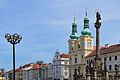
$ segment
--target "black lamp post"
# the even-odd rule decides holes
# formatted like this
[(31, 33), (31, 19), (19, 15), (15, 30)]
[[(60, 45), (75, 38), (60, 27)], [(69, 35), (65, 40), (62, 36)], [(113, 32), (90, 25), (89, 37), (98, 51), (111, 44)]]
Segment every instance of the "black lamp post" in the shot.
[(13, 80), (15, 80), (15, 44), (20, 43), (20, 42), (22, 38), (22, 36), (15, 33), (16, 34), (10, 35), (11, 34), (6, 34), (5, 37), (9, 43), (10, 42), (13, 46)]

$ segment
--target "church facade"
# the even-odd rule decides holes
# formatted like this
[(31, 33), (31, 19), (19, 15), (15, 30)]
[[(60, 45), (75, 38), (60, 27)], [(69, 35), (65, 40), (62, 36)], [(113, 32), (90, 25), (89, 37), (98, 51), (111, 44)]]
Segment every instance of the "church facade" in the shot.
[(70, 39), (68, 40), (69, 54), (69, 76), (70, 80), (76, 80), (77, 78), (78, 77), (85, 78), (86, 71), (85, 70), (86, 64), (85, 60), (85, 56), (89, 55), (89, 52), (90, 54), (93, 50), (93, 37), (91, 36), (91, 32), (89, 28), (89, 20), (87, 16), (87, 11), (84, 19), (84, 24), (82, 32), (81, 30), (81, 35), (78, 35), (77, 30), (77, 24), (75, 22), (75, 16), (74, 18), (74, 22), (72, 24), (72, 34), (70, 35)]
[[(88, 64), (89, 66), (91, 62), (95, 62), (96, 52), (96, 46), (93, 45), (93, 35), (92, 37), (91, 32), (89, 26), (89, 20), (87, 15), (87, 11), (84, 19), (84, 21), (83, 19), (84, 23), (83, 30), (81, 31), (81, 35), (78, 35), (77, 26), (76, 22), (75, 21), (75, 16), (74, 18), (74, 22), (72, 24), (72, 32), (70, 36), (70, 39), (68, 40), (69, 60), (69, 80), (75, 80), (79, 79), (83, 80), (86, 79), (87, 70), (86, 67)], [(112, 45), (109, 46), (107, 43), (106, 45), (101, 47), (99, 46), (100, 53), (99, 56), (101, 60), (100, 59), (101, 63), (98, 65), (101, 65), (101, 69), (100, 67), (101, 73), (102, 71), (107, 79), (109, 78), (111, 80), (115, 80), (120, 79), (120, 61), (119, 63), (120, 57), (120, 44), (116, 44)], [(100, 80), (103, 78), (104, 78), (102, 75)], [(94, 68), (96, 66), (90, 66)], [(105, 72), (106, 70), (106, 73), (103, 72)], [(94, 70), (95, 72), (95, 69)]]

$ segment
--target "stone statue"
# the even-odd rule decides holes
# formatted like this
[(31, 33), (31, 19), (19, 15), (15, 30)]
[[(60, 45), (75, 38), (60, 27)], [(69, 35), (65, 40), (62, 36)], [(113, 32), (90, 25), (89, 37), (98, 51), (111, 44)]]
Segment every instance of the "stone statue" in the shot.
[(90, 73), (90, 69), (88, 65), (86, 67), (86, 72), (87, 74)]
[(73, 77), (74, 75), (73, 80), (77, 80), (77, 69), (75, 69), (74, 72)]
[(101, 21), (100, 23), (101, 17), (99, 12), (97, 12), (96, 15), (96, 20), (95, 27), (99, 29), (101, 25)]
[(74, 73), (76, 76), (77, 74), (77, 70), (75, 68)]
[(100, 13), (98, 11), (96, 14), (97, 21), (101, 20)]
[(79, 65), (78, 72), (79, 76), (80, 74), (80, 69), (81, 69)]

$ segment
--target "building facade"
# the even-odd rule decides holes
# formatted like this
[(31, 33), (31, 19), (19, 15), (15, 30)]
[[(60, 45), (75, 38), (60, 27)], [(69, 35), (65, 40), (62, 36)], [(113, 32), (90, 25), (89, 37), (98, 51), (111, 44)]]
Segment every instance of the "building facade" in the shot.
[(68, 42), (69, 52), (69, 65), (70, 63), (69, 70), (69, 76), (70, 80), (76, 80), (77, 78), (78, 77), (85, 78), (85, 65), (86, 67), (85, 60), (85, 56), (89, 55), (90, 51), (91, 53), (93, 49), (93, 36), (92, 38), (91, 33), (89, 29), (89, 21), (87, 17), (87, 11), (84, 19), (84, 26), (82, 31), (81, 32), (81, 36), (78, 35), (77, 30), (77, 24), (75, 22), (75, 17), (74, 19), (74, 23), (72, 25), (72, 35), (71, 33), (70, 38)]
[(54, 58), (53, 59), (53, 80), (69, 80), (69, 55), (67, 54), (61, 54), (61, 53), (57, 51), (55, 54)]
[[(94, 68), (95, 68), (96, 63), (95, 65), (94, 62), (95, 64), (96, 50), (96, 46), (93, 45), (93, 36), (92, 38), (91, 33), (89, 29), (89, 20), (87, 16), (87, 12), (86, 15), (84, 19), (84, 27), (82, 31), (81, 30), (81, 35), (79, 36), (77, 32), (77, 24), (75, 23), (75, 19), (74, 17), (74, 22), (72, 24), (72, 34), (70, 35), (70, 39), (68, 41), (69, 57), (69, 79), (72, 80), (76, 80), (80, 79), (82, 80), (82, 76), (85, 77), (86, 77), (86, 71), (84, 70), (88, 70), (86, 68), (88, 65)], [(106, 75), (108, 71), (108, 76), (110, 80), (119, 80), (120, 78), (120, 44), (117, 44), (109, 46), (107, 43), (104, 47), (100, 47), (100, 60), (101, 58), (100, 63), (101, 63), (100, 65), (102, 66), (100, 70), (104, 71), (102, 72), (106, 71)], [(117, 79), (115, 78), (118, 77)], [(92, 66), (91, 64), (92, 62)], [(94, 67), (93, 65), (94, 63)]]
[[(17, 68), (15, 72), (16, 72), (15, 75), (16, 76), (16, 80), (47, 80), (48, 76), (47, 78), (48, 73), (47, 72), (48, 68), (48, 64), (38, 63), (29, 63), (31, 64), (26, 64), (22, 66), (21, 66), (18, 68)], [(12, 70), (7, 72), (6, 73), (6, 80), (12, 80), (13, 76), (12, 73), (13, 71)]]
[(53, 80), (53, 65), (54, 64), (50, 63), (48, 65), (48, 80)]
[(0, 72), (0, 80), (5, 80), (5, 72)]
[[(106, 68), (108, 72), (108, 75), (110, 79), (115, 79), (115, 75), (119, 75), (117, 76), (120, 77), (120, 44), (117, 44), (109, 46), (108, 44), (106, 45), (105, 46), (100, 48), (100, 57), (102, 61), (102, 65), (101, 63), (102, 67), (102, 71), (103, 70)], [(86, 65), (89, 65), (90, 61), (94, 60), (96, 53), (94, 49), (90, 54), (86, 56)]]

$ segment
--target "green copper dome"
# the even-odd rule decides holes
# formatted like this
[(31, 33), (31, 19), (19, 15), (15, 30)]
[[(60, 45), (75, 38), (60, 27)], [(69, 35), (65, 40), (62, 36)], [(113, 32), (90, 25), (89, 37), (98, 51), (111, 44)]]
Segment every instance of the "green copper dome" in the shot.
[(89, 28), (84, 28), (81, 33), (83, 36), (90, 36), (91, 34), (91, 30), (90, 32)]
[(77, 26), (75, 22), (75, 17), (74, 19), (74, 23), (72, 25), (72, 34), (70, 36), (71, 39), (78, 39), (79, 37), (79, 35), (77, 33)]
[(89, 29), (89, 21), (87, 17), (87, 13), (86, 12), (86, 17), (84, 19), (84, 28), (81, 32), (82, 35), (85, 36), (91, 36), (91, 31)]

